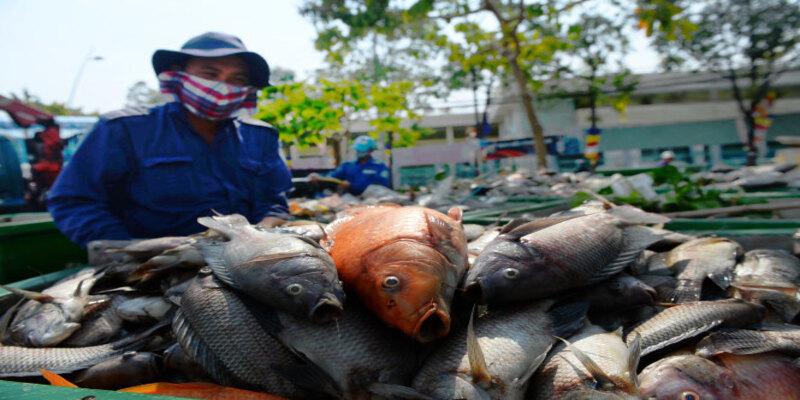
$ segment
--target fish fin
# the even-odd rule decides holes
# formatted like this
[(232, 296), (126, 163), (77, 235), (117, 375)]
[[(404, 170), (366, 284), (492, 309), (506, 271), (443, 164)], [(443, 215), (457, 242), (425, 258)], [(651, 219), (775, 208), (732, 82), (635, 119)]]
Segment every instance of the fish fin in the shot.
[(43, 303), (51, 302), (55, 300), (52, 296), (41, 293), (13, 287), (5, 285), (0, 285), (0, 288), (4, 289), (15, 294), (31, 300), (34, 300)]
[(778, 351), (782, 350), (780, 340), (776, 340), (769, 336), (761, 332), (741, 329), (723, 330), (713, 332), (704, 338), (697, 344), (696, 351), (697, 355), (707, 358), (722, 353), (726, 353), (744, 355), (762, 353), (772, 351)]
[(249, 221), (243, 216), (239, 214), (232, 214), (228, 215), (220, 215), (208, 217), (199, 217), (197, 220), (198, 223), (206, 227), (218, 232), (229, 239), (232, 232), (243, 227), (249, 227), (250, 225)]
[(435, 398), (424, 394), (413, 388), (403, 385), (374, 382), (367, 386), (367, 390), (371, 393), (381, 397), (381, 398), (394, 399), (403, 399), (426, 400), (435, 400)]
[(507, 232), (506, 235), (517, 239), (535, 232), (555, 225), (565, 221), (581, 217), (585, 217), (585, 215), (571, 215), (565, 216), (543, 218), (528, 222), (518, 226)]
[(215, 354), (195, 332), (190, 326), (188, 321), (179, 308), (175, 314), (172, 321), (172, 331), (178, 342), (189, 357), (200, 365), (205, 372), (210, 376), (224, 384), (232, 383), (220, 378), (229, 375), (228, 370)]
[(200, 246), (200, 247), (206, 262), (213, 272), (215, 277), (227, 285), (238, 290), (239, 287), (231, 275), (228, 267), (225, 263), (223, 257), (224, 245), (220, 243), (211, 243)]
[(629, 205), (620, 205), (609, 209), (605, 212), (618, 218), (627, 224), (659, 224), (669, 222), (671, 219), (660, 214), (650, 213), (636, 207)]
[(333, 378), (320, 368), (310, 363), (305, 365), (297, 365), (271, 364), (270, 367), (278, 373), (294, 384), (299, 388), (316, 393), (325, 393), (338, 397), (342, 390)]
[(516, 218), (510, 221), (501, 228), (500, 233), (501, 234), (507, 233), (518, 227), (527, 223), (528, 221), (525, 219), (520, 218)]
[(463, 221), (463, 209), (459, 207), (453, 207), (448, 210), (447, 215), (454, 220), (460, 223)]
[(27, 300), (25, 298), (21, 298), (18, 302), (13, 305), (5, 312), (0, 320), (0, 339), (4, 338), (7, 330), (15, 313), (19, 306)]
[[(634, 387), (638, 387), (638, 376), (637, 374), (638, 366), (641, 356), (641, 335), (637, 332), (630, 343), (626, 343), (627, 347), (628, 355), (626, 362), (627, 370), (630, 374), (631, 379), (634, 383)], [(621, 336), (621, 327), (619, 330)]]
[(638, 257), (640, 253), (652, 244), (662, 239), (668, 232), (664, 230), (640, 226), (624, 227), (623, 234), (623, 247), (618, 254), (616, 258), (600, 271), (593, 276), (586, 284), (588, 285), (600, 282), (607, 279), (621, 271)]
[(78, 388), (78, 386), (56, 373), (48, 371), (49, 370), (40, 369), (39, 370), (42, 375), (52, 386), (67, 387)]
[(567, 340), (558, 336), (553, 336), (557, 339), (565, 343), (566, 347), (581, 363), (588, 371), (592, 377), (597, 383), (597, 389), (608, 390), (612, 389), (616, 386), (611, 378), (584, 352), (573, 345)]
[(534, 359), (524, 373), (518, 378), (514, 379), (513, 385), (519, 390), (521, 391), (524, 387), (541, 365), (543, 363), (553, 346), (552, 342), (543, 352)]
[(571, 302), (555, 305), (548, 311), (552, 321), (551, 326), (551, 330), (554, 335), (565, 336), (570, 336), (584, 325), (586, 314), (591, 304), (586, 301), (578, 301), (576, 302)]
[(709, 273), (707, 277), (719, 287), (722, 289), (727, 289), (735, 277), (734, 271), (733, 269), (734, 265), (730, 265), (732, 267), (721, 271)]
[(475, 313), (473, 308), (467, 330), (467, 350), (471, 373), (473, 382), (479, 385), (487, 385), (491, 383), (491, 377), (482, 351), (479, 344), (474, 328), (474, 317)]
[(667, 297), (668, 302), (677, 304), (689, 302), (699, 301), (702, 287), (702, 283), (695, 281), (682, 279), (677, 282), (676, 287), (671, 291)]
[[(690, 338), (712, 329), (717, 326), (721, 325), (724, 321), (723, 319), (718, 319), (696, 328), (692, 330), (686, 331), (679, 335), (649, 346), (642, 346), (641, 356), (644, 356), (653, 352), (667, 347), (673, 344), (681, 342), (685, 339)], [(626, 343), (631, 335), (638, 333), (639, 332), (633, 331), (626, 336)]]

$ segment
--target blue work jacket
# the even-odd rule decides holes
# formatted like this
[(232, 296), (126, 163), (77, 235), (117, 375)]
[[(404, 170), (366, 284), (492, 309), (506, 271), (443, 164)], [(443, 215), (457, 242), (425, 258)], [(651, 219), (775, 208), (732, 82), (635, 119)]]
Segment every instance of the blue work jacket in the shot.
[(371, 184), (379, 184), (387, 187), (391, 187), (389, 175), (389, 171), (386, 165), (370, 157), (364, 164), (359, 164), (357, 160), (341, 163), (338, 168), (328, 174), (329, 177), (350, 181), (349, 191), (356, 196), (360, 194)]
[(250, 119), (224, 120), (211, 146), (192, 129), (178, 101), (151, 108), (140, 107), (112, 112), (103, 117), (86, 137), (58, 178), (48, 196), (48, 208), (57, 227), (74, 242), (84, 247), (92, 239), (112, 239), (148, 238), (172, 235), (186, 235), (200, 232), (205, 228), (196, 222), (198, 217), (212, 214), (212, 209), (223, 214), (240, 213), (254, 224), (267, 216), (287, 218), (288, 207), (285, 194), (292, 188), (290, 172), (280, 155), (277, 131), (266, 123)]

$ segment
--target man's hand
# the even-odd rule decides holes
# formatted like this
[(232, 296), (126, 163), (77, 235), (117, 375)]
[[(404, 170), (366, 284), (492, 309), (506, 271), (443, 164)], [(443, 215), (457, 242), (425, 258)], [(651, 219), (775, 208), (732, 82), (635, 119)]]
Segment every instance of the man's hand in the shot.
[(310, 182), (316, 182), (319, 180), (320, 176), (319, 174), (313, 172), (308, 175), (307, 176)]
[(350, 182), (345, 180), (342, 180), (340, 184), (341, 188), (346, 191), (349, 190), (350, 184)]
[(287, 222), (286, 220), (275, 217), (266, 217), (261, 220), (261, 221), (256, 224), (260, 226), (271, 227), (269, 228), (274, 227), (282, 225), (286, 223)]

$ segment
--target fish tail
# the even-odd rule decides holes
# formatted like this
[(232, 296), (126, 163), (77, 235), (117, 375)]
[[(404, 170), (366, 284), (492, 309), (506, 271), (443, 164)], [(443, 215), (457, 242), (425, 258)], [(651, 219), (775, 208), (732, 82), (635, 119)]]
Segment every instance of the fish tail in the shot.
[(635, 207), (628, 205), (620, 205), (607, 210), (607, 213), (616, 217), (628, 225), (643, 224), (659, 224), (669, 222), (671, 218), (661, 215), (647, 212)]
[(77, 385), (64, 378), (58, 374), (42, 369), (38, 369), (42, 375), (52, 386), (67, 387), (78, 388)]
[(231, 214), (222, 216), (200, 217), (197, 220), (198, 223), (222, 234), (229, 238), (234, 232), (245, 227), (249, 227), (250, 225), (249, 221), (243, 216), (239, 214)]

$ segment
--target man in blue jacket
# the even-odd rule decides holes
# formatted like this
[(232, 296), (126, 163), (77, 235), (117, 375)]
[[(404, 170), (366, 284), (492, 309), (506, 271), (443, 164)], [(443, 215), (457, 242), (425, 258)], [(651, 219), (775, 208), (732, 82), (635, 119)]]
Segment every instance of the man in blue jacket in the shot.
[(103, 116), (85, 139), (54, 185), (48, 197), (48, 208), (58, 228), (73, 241), (84, 247), (90, 240), (144, 238), (197, 233), (205, 229), (195, 220), (216, 211), (222, 213), (241, 213), (253, 223), (273, 225), (288, 217), (286, 194), (291, 188), (291, 174), (279, 153), (278, 132), (267, 123), (240, 116), (246, 111), (254, 109), (258, 89), (269, 85), (269, 66), (262, 57), (246, 49), (240, 39), (230, 35), (210, 32), (190, 39), (179, 51), (159, 50), (154, 53), (152, 62), (162, 90), (173, 101), (151, 108), (139, 107), (112, 112)]
[[(378, 148), (374, 139), (365, 135), (356, 138), (351, 146), (356, 152), (356, 160), (352, 161), (344, 162), (336, 169), (325, 176), (336, 178), (342, 180), (341, 187), (346, 190), (355, 195), (359, 195), (371, 184), (379, 184), (387, 187), (391, 187), (388, 167), (383, 163), (376, 160), (371, 157), (371, 152)], [(318, 180), (319, 175), (313, 173), (308, 176), (312, 182)]]

